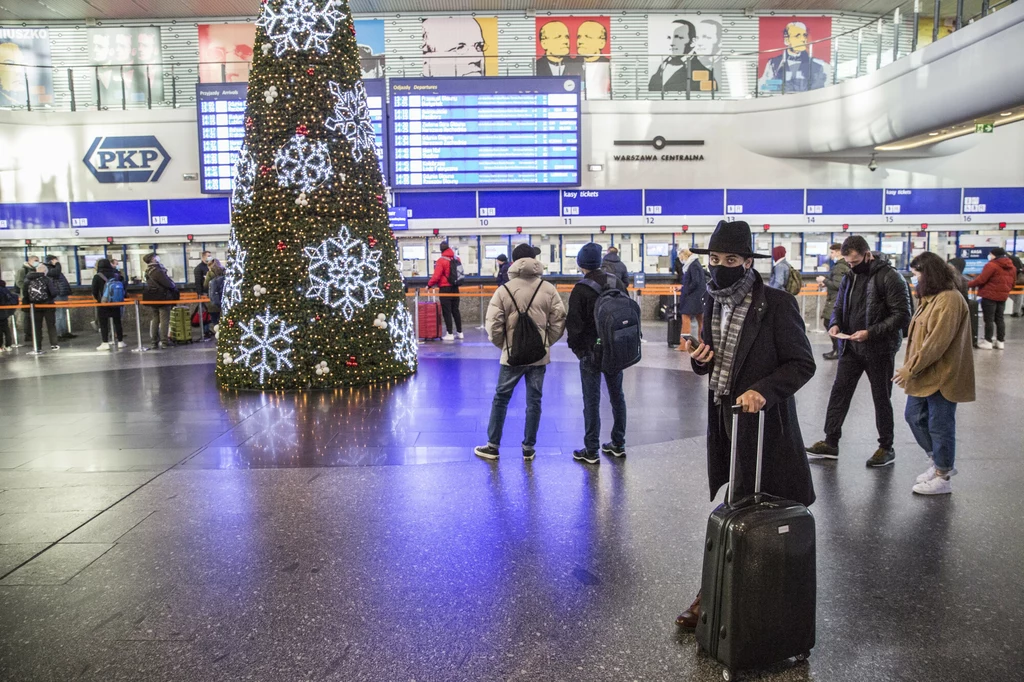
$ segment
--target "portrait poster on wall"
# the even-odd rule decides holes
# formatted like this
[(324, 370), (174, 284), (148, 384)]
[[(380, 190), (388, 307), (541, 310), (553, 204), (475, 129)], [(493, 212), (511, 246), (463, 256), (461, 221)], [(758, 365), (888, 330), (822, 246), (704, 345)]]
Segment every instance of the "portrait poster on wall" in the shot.
[(199, 74), (201, 83), (234, 82), (247, 82), (253, 56), (253, 47), (255, 39), (255, 25), (246, 23), (229, 23), (225, 24), (199, 24), (198, 29), (198, 38), (200, 59)]
[(723, 26), (722, 17), (714, 15), (666, 15), (651, 14), (648, 20), (648, 48), (649, 52), (648, 75), (648, 90), (654, 92), (686, 92), (707, 93), (719, 89), (715, 74), (716, 61), (721, 53)]
[(8, 27), (0, 26), (0, 106), (11, 107), (26, 106), (30, 101), (33, 106), (44, 106), (53, 104), (53, 91), (51, 71), (51, 56), (48, 29), (29, 27)]
[(611, 42), (610, 16), (546, 16), (536, 18), (536, 55), (535, 75), (542, 76), (578, 75), (582, 78), (586, 98), (591, 99), (609, 99), (611, 95), (611, 66), (610, 62)]
[(831, 44), (832, 22), (831, 17), (760, 17), (759, 22), (759, 72), (758, 89), (765, 93), (786, 93), (803, 92), (824, 87), (832, 82)]
[(423, 76), (430, 77), (498, 76), (498, 19), (493, 17), (449, 16), (445, 17), (426, 17), (422, 21)]
[(122, 95), (126, 103), (145, 103), (150, 95), (154, 101), (163, 99), (163, 71), (160, 65), (162, 58), (160, 30), (157, 26), (132, 27), (88, 28), (91, 65), (98, 67), (96, 74), (101, 105), (118, 106), (122, 101)]

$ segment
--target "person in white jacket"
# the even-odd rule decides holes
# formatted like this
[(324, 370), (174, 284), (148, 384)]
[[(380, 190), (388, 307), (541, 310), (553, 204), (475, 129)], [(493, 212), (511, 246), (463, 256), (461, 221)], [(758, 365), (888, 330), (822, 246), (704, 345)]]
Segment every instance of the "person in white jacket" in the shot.
[[(475, 454), (484, 459), (497, 460), (508, 405), (516, 385), (525, 375), (527, 388), (527, 406), (525, 430), (522, 446), (524, 460), (533, 460), (540, 421), (544, 376), (550, 360), (550, 348), (562, 337), (565, 328), (566, 310), (555, 285), (540, 279), (545, 266), (535, 258), (535, 250), (527, 244), (520, 244), (514, 250), (512, 256), (513, 263), (508, 271), (509, 282), (497, 289), (489, 304), (485, 323), (490, 341), (501, 350), (500, 371), (490, 414), (487, 445), (475, 447)], [(545, 352), (541, 359), (531, 364), (515, 366), (509, 364), (509, 350), (521, 313), (529, 315), (544, 338)]]

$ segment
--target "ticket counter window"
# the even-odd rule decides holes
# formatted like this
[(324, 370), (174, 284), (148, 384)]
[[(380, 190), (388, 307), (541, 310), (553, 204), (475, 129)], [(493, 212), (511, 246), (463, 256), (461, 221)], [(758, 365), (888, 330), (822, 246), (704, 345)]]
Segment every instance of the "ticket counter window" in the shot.
[(644, 272), (650, 274), (669, 274), (672, 265), (671, 261), (672, 245), (669, 241), (654, 241), (648, 238), (644, 245)]
[[(755, 237), (755, 251), (760, 254), (770, 255), (773, 247), (773, 239), (771, 234), (760, 234)], [(754, 260), (754, 268), (759, 272), (766, 283), (769, 281), (772, 272), (773, 262), (771, 258), (758, 258)]]
[(585, 236), (572, 235), (565, 238), (562, 250), (562, 274), (566, 275), (581, 274), (576, 260), (579, 251), (588, 241)]
[[(87, 286), (91, 285), (92, 280), (96, 273), (96, 265), (98, 261), (107, 257), (102, 247), (96, 246), (87, 246), (78, 248), (78, 269), (80, 273), (81, 280), (81, 284)], [(72, 281), (70, 277), (68, 281)]]
[(9, 248), (0, 248), (0, 279), (4, 279), (9, 287), (13, 287), (15, 282), (15, 278), (18, 271), (26, 263), (25, 249), (22, 247), (13, 247)]
[(74, 257), (74, 252), (73, 248), (63, 247), (55, 246), (57, 247), (46, 247), (43, 259), (45, 263), (49, 257), (56, 257), (59, 261), (61, 266), (62, 272), (72, 287), (78, 285), (77, 262)]
[(428, 270), (427, 257), (427, 247), (424, 239), (400, 239), (398, 245), (399, 257), (403, 275), (409, 277), (429, 277), (433, 270)]
[(909, 268), (909, 258), (908, 239), (909, 235), (906, 233), (882, 233), (880, 241), (880, 251), (895, 269), (906, 272)]
[(639, 235), (616, 235), (614, 246), (619, 250), (620, 260), (624, 263), (628, 272), (633, 273), (641, 271), (641, 239)]
[(807, 235), (804, 243), (803, 262), (803, 272), (816, 272), (827, 273), (831, 268), (830, 253), (830, 249), (832, 242), (828, 235), (823, 235), (816, 234), (812, 235)]
[[(186, 282), (186, 269), (185, 254), (183, 253), (180, 245), (168, 244), (160, 246), (157, 251), (161, 263), (166, 269), (168, 275), (173, 282), (180, 286)], [(191, 271), (187, 278), (190, 283), (192, 279)]]
[(511, 261), (511, 249), (509, 245), (509, 238), (506, 236), (486, 236), (481, 238), (481, 248), (483, 252), (481, 274), (485, 278), (496, 278), (498, 269), (497, 257), (502, 254)]
[(561, 271), (561, 265), (558, 252), (558, 246), (559, 242), (558, 237), (553, 237), (545, 235), (531, 237), (531, 244), (540, 251), (536, 257), (544, 266), (546, 274), (559, 274)]

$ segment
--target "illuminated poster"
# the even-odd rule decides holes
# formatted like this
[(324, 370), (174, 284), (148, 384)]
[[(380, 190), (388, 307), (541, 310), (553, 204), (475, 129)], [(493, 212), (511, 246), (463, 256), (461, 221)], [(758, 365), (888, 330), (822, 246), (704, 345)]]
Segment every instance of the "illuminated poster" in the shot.
[(385, 74), (385, 58), (384, 19), (355, 19), (357, 45), (360, 57), (361, 70), (363, 79), (383, 78)]
[(422, 20), (423, 77), (498, 76), (498, 25), (496, 17), (450, 16), (446, 17), (427, 17)]
[(712, 15), (662, 15), (652, 14), (648, 20), (649, 72), (648, 90), (654, 92), (686, 92), (688, 84), (690, 92), (710, 92), (718, 88), (714, 73), (715, 61), (721, 52), (723, 25), (721, 17)]
[(772, 93), (802, 92), (822, 88), (832, 80), (831, 54), (832, 21), (830, 17), (769, 17), (759, 18), (759, 76), (758, 87), (761, 92)]
[(0, 27), (0, 107), (26, 106), (30, 94), (32, 106), (49, 105), (53, 104), (53, 91), (50, 65), (51, 56), (48, 32), (47, 28), (30, 28)]
[(610, 17), (605, 16), (568, 16), (564, 17), (536, 17), (536, 56), (535, 76), (552, 76), (577, 75), (583, 80), (585, 93), (588, 99), (609, 99), (611, 94), (610, 54), (611, 44)]
[(199, 73), (201, 83), (236, 83), (247, 82), (253, 56), (253, 48), (255, 37), (255, 25), (244, 23), (229, 23), (227, 24), (199, 24), (198, 29), (198, 37), (200, 60)]
[(150, 93), (154, 101), (163, 99), (163, 76), (160, 64), (162, 56), (160, 30), (157, 26), (137, 27), (93, 28), (88, 29), (91, 65), (99, 67), (96, 72), (101, 105), (106, 106), (120, 106), (123, 97), (126, 103), (145, 103)]

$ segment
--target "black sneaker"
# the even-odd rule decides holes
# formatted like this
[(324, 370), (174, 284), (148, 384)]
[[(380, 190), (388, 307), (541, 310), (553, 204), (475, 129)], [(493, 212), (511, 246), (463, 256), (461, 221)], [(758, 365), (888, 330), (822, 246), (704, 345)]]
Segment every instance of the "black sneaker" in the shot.
[(839, 451), (838, 447), (829, 445), (826, 441), (820, 441), (806, 448), (807, 454), (813, 458), (828, 459), (837, 460), (839, 456)]
[(837, 360), (839, 356), (838, 357), (838, 352), (834, 351), (823, 353), (822, 357), (827, 360)]
[(573, 452), (573, 456), (574, 460), (583, 462), (589, 464), (596, 465), (600, 463), (600, 459), (597, 453), (591, 453), (584, 449), (580, 449)]
[(626, 451), (624, 445), (616, 445), (612, 443), (606, 443), (602, 445), (602, 450), (605, 454), (620, 458), (626, 458)]
[(474, 452), (476, 456), (489, 460), (497, 460), (499, 457), (499, 450), (496, 448), (488, 444), (489, 445), (479, 446), (475, 447)]
[(878, 448), (872, 456), (866, 463), (866, 467), (878, 468), (890, 465), (892, 465), (895, 459), (895, 453), (893, 448)]
[(524, 461), (529, 461), (534, 459), (536, 455), (536, 451), (532, 448), (531, 448), (525, 446), (522, 448), (522, 452)]

